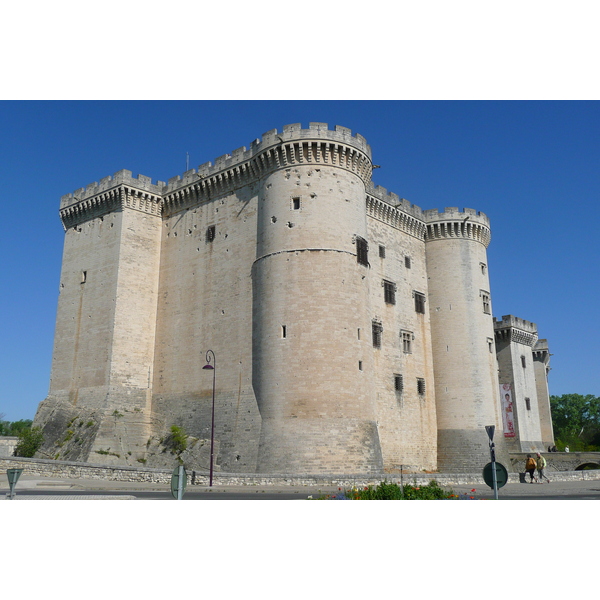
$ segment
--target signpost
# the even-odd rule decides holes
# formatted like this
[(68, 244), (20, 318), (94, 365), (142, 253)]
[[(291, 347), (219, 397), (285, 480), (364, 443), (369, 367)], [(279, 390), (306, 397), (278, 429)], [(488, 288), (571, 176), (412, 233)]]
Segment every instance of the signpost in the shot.
[(187, 482), (187, 474), (185, 469), (183, 465), (179, 465), (179, 466), (175, 468), (172, 474), (171, 483), (171, 493), (175, 499), (182, 500), (186, 488)]
[(7, 469), (7, 475), (10, 491), (8, 496), (11, 500), (15, 497), (14, 489), (18, 480), (22, 473), (24, 469)]
[(495, 425), (485, 426), (489, 439), (491, 462), (486, 465), (483, 470), (483, 477), (486, 484), (494, 490), (494, 499), (498, 500), (498, 488), (504, 486), (508, 480), (508, 473), (505, 467), (501, 463), (496, 463), (495, 456), (495, 446), (493, 442), (493, 438), (495, 430)]

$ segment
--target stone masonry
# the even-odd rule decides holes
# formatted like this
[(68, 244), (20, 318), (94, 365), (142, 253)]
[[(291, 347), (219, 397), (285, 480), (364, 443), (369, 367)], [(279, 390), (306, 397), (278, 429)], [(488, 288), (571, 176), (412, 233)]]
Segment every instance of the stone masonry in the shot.
[[(497, 458), (509, 465), (503, 427), (486, 250), (492, 236), (487, 216), (472, 209), (424, 210), (372, 183), (372, 151), (364, 138), (343, 127), (311, 122), (307, 130), (296, 124), (270, 131), (250, 144), (162, 183), (124, 170), (62, 197), (60, 209), (65, 239), (50, 390), (34, 418), (47, 437), (39, 458), (149, 467), (182, 461), (191, 469), (206, 469), (211, 435), (212, 371), (203, 370), (209, 348), (215, 355), (215, 469), (230, 473), (326, 474), (475, 471), (490, 459), (485, 425), (495, 425)], [(548, 411), (537, 410), (526, 437), (548, 441)], [(170, 434), (174, 425), (188, 435), (188, 449), (175, 451)]]

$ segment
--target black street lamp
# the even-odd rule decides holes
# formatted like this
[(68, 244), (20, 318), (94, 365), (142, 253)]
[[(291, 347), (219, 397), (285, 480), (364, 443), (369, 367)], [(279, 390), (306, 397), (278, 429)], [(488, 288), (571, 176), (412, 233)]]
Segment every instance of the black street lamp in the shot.
[(213, 468), (214, 446), (214, 435), (215, 413), (215, 391), (216, 369), (216, 358), (214, 353), (212, 350), (208, 350), (206, 357), (207, 364), (202, 368), (204, 369), (213, 371), (212, 409), (211, 435), (210, 458), (210, 465), (209, 486), (212, 487), (213, 481)]

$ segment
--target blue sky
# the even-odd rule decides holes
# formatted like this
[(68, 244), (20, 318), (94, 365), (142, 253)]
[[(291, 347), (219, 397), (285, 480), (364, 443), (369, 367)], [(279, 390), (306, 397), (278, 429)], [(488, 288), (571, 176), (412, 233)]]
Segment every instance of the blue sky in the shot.
[(548, 338), (551, 354), (550, 393), (600, 394), (600, 379), (596, 348), (599, 331), (596, 317), (600, 240), (595, 228), (600, 219), (600, 104), (595, 101), (17, 101), (0, 101), (0, 162), (4, 176), (0, 191), (5, 223), (1, 241), (3, 339), (0, 348), (0, 411), (9, 421), (32, 417), (48, 389), (64, 232), (58, 217), (59, 197), (124, 168), (162, 182), (185, 171), (188, 152), (191, 168), (246, 145), (266, 131), (290, 123), (323, 122), (345, 126), (363, 135), (372, 147), (374, 162), (382, 167), (374, 172), (374, 182), (426, 209), (451, 206), (475, 208), (490, 216), (493, 239), (488, 251), (494, 317), (511, 314), (537, 323), (541, 337)]

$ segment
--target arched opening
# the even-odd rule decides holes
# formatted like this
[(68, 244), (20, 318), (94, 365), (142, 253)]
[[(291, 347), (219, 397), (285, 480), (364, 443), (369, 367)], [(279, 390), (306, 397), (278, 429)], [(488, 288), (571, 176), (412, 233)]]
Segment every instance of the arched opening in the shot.
[(575, 470), (579, 471), (582, 470), (595, 470), (600, 469), (600, 465), (599, 463), (587, 462), (589, 463), (584, 463), (576, 467)]

